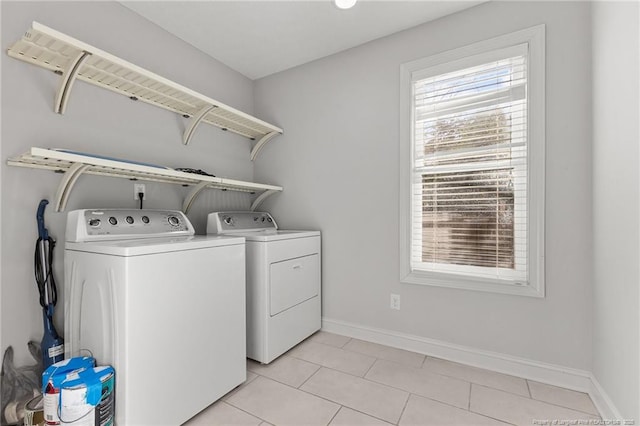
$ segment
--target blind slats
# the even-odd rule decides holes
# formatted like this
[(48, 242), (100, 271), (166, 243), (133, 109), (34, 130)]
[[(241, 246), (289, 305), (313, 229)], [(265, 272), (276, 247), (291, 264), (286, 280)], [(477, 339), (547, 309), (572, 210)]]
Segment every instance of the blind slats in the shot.
[(527, 65), (525, 56), (516, 56), (461, 70), (414, 81), (414, 134), (412, 249), (412, 266), (419, 269), (440, 272), (454, 272), (517, 280), (526, 279), (527, 189), (527, 110), (526, 106)]

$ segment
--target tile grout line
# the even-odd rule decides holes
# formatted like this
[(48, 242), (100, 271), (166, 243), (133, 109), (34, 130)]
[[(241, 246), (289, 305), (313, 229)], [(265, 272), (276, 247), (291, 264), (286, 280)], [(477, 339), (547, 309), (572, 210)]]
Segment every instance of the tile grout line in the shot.
[[(359, 355), (371, 358), (378, 359), (375, 355), (367, 354), (344, 348), (351, 340), (347, 342), (341, 347), (336, 346), (312, 340), (309, 340), (309, 342), (323, 346), (343, 352), (352, 354)], [(319, 365), (311, 361), (309, 361), (294, 354), (288, 355), (301, 360)], [(293, 351), (297, 346), (289, 350)], [(300, 343), (304, 343), (304, 341)], [(325, 365), (320, 365), (323, 366)]]
[[(227, 399), (231, 397), (236, 393), (241, 390), (242, 387), (247, 385), (257, 378), (258, 377), (255, 377), (250, 380), (248, 378), (243, 382), (232, 389), (216, 401), (214, 403), (218, 401), (222, 401), (226, 402)], [(255, 373), (251, 371), (251, 373), (256, 374), (256, 376), (260, 376)], [(250, 370), (247, 369), (248, 373)]]
[[(427, 356), (420, 353), (392, 347), (372, 342), (364, 341), (363, 342), (381, 346), (384, 348), (389, 349), (415, 354), (424, 357), (420, 362), (420, 366), (415, 366), (411, 364), (404, 362), (396, 361), (398, 360), (383, 357), (369, 353), (355, 350), (351, 349), (345, 349), (346, 345), (350, 342), (348, 342), (341, 348), (346, 351), (357, 354), (372, 357), (380, 360), (392, 362), (409, 367), (416, 368), (422, 368), (423, 365)], [(353, 337), (350, 341), (354, 340)]]
[[(506, 376), (512, 378), (525, 381), (525, 380), (527, 380), (522, 377), (515, 376), (506, 374), (491, 370), (483, 369), (479, 370), (485, 371), (494, 374), (502, 376)], [(435, 374), (437, 374), (449, 377), (457, 378), (458, 377), (447, 374), (443, 372), (433, 371), (426, 368), (427, 371), (431, 371)], [(466, 367), (477, 368), (480, 369), (478, 368), (479, 367), (468, 366), (464, 364), (460, 364)], [(504, 391), (507, 392), (509, 391)], [(513, 392), (508, 392), (511, 393)]]
[[(435, 399), (432, 397), (425, 396), (423, 395), (417, 394), (408, 390), (377, 381), (363, 377), (360, 378), (371, 383), (383, 386), (410, 394), (413, 394), (422, 398), (428, 399), (448, 406), (462, 410), (466, 410), (465, 409), (447, 402)], [(470, 384), (470, 382), (466, 382)]]
[(227, 401), (221, 401), (224, 403), (234, 408), (260, 420), (262, 422), (260, 423), (265, 422), (269, 424), (271, 424), (270, 422), (244, 409), (232, 404)]
[[(288, 383), (286, 383), (278, 379), (258, 373), (257, 371), (246, 369), (260, 377), (272, 380), (276, 382), (281, 384), (286, 385), (295, 389), (299, 389), (305, 383), (314, 375), (318, 372), (319, 369), (324, 366), (294, 357), (290, 357), (299, 361), (306, 362), (315, 366), (318, 367), (313, 373), (298, 386), (296, 387)], [(246, 382), (247, 385), (251, 382)]]
[[(533, 401), (544, 404), (573, 411), (590, 416), (600, 417), (600, 414), (595, 414), (589, 413), (584, 411), (569, 407), (533, 398), (529, 398)], [(489, 389), (510, 394), (517, 397), (526, 398), (526, 397), (521, 395), (513, 394), (509, 392), (487, 386), (486, 385), (476, 384), (477, 386), (481, 386)], [(482, 415), (481, 413), (474, 413)], [(504, 422), (506, 420), (499, 420)]]
[[(471, 383), (497, 390), (519, 396), (526, 396), (521, 394), (520, 394), (503, 389), (493, 386), (466, 379), (451, 375), (435, 371), (431, 371), (430, 369), (426, 368), (420, 368), (423, 370), (430, 373), (438, 375), (444, 377)], [(522, 380), (526, 382), (526, 379), (522, 378), (522, 377), (506, 375), (507, 376)], [(484, 370), (497, 374), (505, 374), (489, 370)], [(477, 368), (476, 366), (472, 368)]]
[[(520, 394), (503, 389), (480, 383), (464, 378), (462, 378), (437, 371), (433, 371), (428, 368), (423, 368), (429, 358), (426, 354), (421, 367), (417, 367), (393, 360), (373, 356), (375, 355), (346, 350), (348, 351), (357, 353), (363, 355), (374, 357), (378, 360), (393, 363), (408, 368), (412, 368), (433, 374), (452, 379), (470, 383), (473, 383), (493, 389), (520, 396), (525, 396)], [(473, 366), (469, 366), (465, 364), (459, 364), (468, 367), (475, 368), (495, 374), (506, 376), (525, 381), (526, 384), (526, 379), (516, 376), (506, 374)], [(456, 363), (453, 361), (444, 360), (449, 362)]]
[[(319, 368), (305, 380), (296, 388), (294, 388), (302, 391), (305, 392), (304, 390), (300, 389), (304, 384), (305, 384), (314, 376), (324, 367), (320, 366), (319, 367)], [(316, 365), (318, 364), (313, 364)]]
[(591, 413), (578, 409), (557, 404), (557, 403), (550, 402), (533, 398), (531, 398), (533, 402), (534, 401), (550, 405), (557, 407), (566, 409), (590, 416), (601, 417), (599, 413), (597, 414)]
[(424, 358), (422, 362), (420, 367), (418, 368), (423, 369), (424, 369), (424, 365), (426, 364), (428, 356), (426, 355), (424, 355)]
[[(351, 376), (363, 378), (365, 376), (359, 376), (353, 373), (337, 369), (323, 364), (319, 364), (316, 362), (291, 354), (293, 355), (289, 355), (289, 356), (298, 360), (302, 361), (322, 367), (331, 369), (342, 373), (351, 375)], [(364, 374), (366, 374), (371, 367), (379, 358), (375, 357), (376, 356), (364, 354), (330, 345), (322, 344), (324, 343), (312, 342), (314, 343), (329, 347), (340, 351), (356, 355), (360, 355), (369, 358), (374, 359), (374, 361)]]
[(410, 398), (413, 394), (412, 393), (408, 393), (407, 399), (405, 401), (404, 405), (397, 422), (394, 424), (398, 425), (400, 422), (403, 416), (407, 406)]
[[(330, 346), (335, 348), (342, 349), (353, 339), (349, 337), (345, 336), (342, 337), (347, 337), (348, 340), (346, 341), (342, 344), (336, 344), (326, 343), (317, 338), (314, 338), (315, 334), (308, 337), (302, 341), (297, 344), (297, 345), (290, 349), (291, 350), (295, 348), (299, 345), (306, 342), (311, 342), (321, 344), (326, 346)], [(324, 332), (327, 333), (329, 332)], [(337, 335), (340, 336), (342, 335)]]
[[(423, 357), (420, 363), (420, 366), (415, 366), (409, 363), (397, 361), (397, 360), (381, 357), (377, 355), (369, 353), (346, 348), (348, 344), (355, 340), (359, 340), (359, 339), (351, 338), (342, 346), (337, 346), (312, 340), (307, 341), (334, 348), (335, 349), (340, 349), (345, 352), (353, 354), (365, 356), (379, 360), (391, 362), (408, 367), (420, 369), (425, 362), (427, 355), (421, 354), (420, 353), (406, 350), (392, 347), (364, 340), (361, 340), (362, 342), (369, 343), (380, 346), (384, 348), (415, 354)], [(289, 355), (304, 361), (311, 362), (303, 358), (296, 357), (295, 355)], [(291, 352), (295, 347), (290, 350)], [(306, 342), (304, 341), (300, 343)], [(352, 373), (345, 373), (348, 374)]]
[[(566, 406), (567, 405), (561, 405), (558, 403), (551, 402), (535, 398), (532, 395), (529, 380), (525, 379), (527, 383), (527, 387), (530, 395), (530, 399), (540, 402), (545, 403), (559, 407), (568, 409), (572, 410), (589, 415), (596, 416), (600, 417), (600, 413), (596, 414), (584, 411), (584, 410)], [(567, 390), (573, 392), (580, 393), (584, 392), (573, 391), (569, 389), (558, 387), (560, 389)], [(594, 403), (586, 392), (585, 394), (589, 399), (592, 404)], [(554, 385), (549, 385), (552, 386)]]
[[(366, 354), (345, 349), (342, 349), (346, 351), (372, 357), (376, 359), (372, 365), (367, 370), (363, 376), (358, 376), (354, 374), (316, 363), (300, 358), (296, 358), (313, 364), (318, 365), (322, 368), (327, 368), (341, 373), (350, 375), (374, 383), (410, 393), (410, 391), (405, 389), (393, 386), (367, 378), (366, 376), (377, 362), (380, 361), (390, 362), (407, 368), (414, 368), (429, 373), (452, 379), (469, 383), (470, 386), (469, 395), (471, 394), (471, 385), (474, 384), (517, 396), (526, 397), (523, 395), (492, 386), (449, 375), (423, 368), (426, 363), (428, 356), (425, 355), (421, 367), (415, 367), (402, 363), (377, 357), (370, 354)], [(493, 373), (508, 376), (523, 380), (526, 384), (529, 395), (531, 395), (528, 380), (517, 376), (508, 375), (490, 370), (480, 369)], [(582, 412), (586, 414), (591, 414), (586, 412), (565, 406), (549, 403), (549, 404)], [(462, 408), (449, 403), (433, 399), (435, 401), (449, 405), (456, 408)], [(469, 399), (468, 407), (470, 407), (470, 397)], [(477, 368), (479, 367), (468, 366), (472, 368)], [(531, 399), (536, 400), (530, 396), (528, 397)], [(324, 345), (328, 347), (332, 345)], [(547, 401), (539, 401), (543, 403)]]
[[(527, 379), (520, 377), (471, 366), (467, 367), (475, 368), (496, 374), (511, 377), (525, 381), (529, 397), (524, 395), (512, 392), (492, 386), (474, 382), (427, 369), (424, 368), (428, 360), (428, 355), (424, 355), (421, 366), (417, 367), (393, 360), (382, 358), (369, 354), (355, 351), (344, 348), (355, 339), (351, 338), (340, 347), (318, 342), (314, 343), (343, 350), (342, 351), (371, 357), (375, 360), (363, 375), (365, 376), (358, 376), (348, 372), (343, 371), (307, 360), (293, 355), (289, 355), (294, 358), (320, 367), (297, 388), (252, 371), (255, 374), (261, 377), (265, 377), (292, 388), (334, 403), (342, 407), (342, 404), (327, 399), (301, 389), (300, 388), (305, 384), (323, 368), (334, 371), (364, 380), (368, 382), (405, 392), (411, 395), (413, 393), (404, 389), (366, 378), (366, 376), (377, 362), (381, 360), (397, 364), (407, 368), (414, 368), (441, 376), (469, 383), (470, 388), (469, 393), (469, 401), (467, 411), (479, 415), (489, 418), (491, 417), (475, 412), (470, 409), (471, 397), (471, 390), (473, 385), (480, 386), (520, 397), (529, 399), (554, 406), (571, 410), (590, 416), (598, 416), (600, 415), (587, 412), (574, 408), (545, 401), (538, 400), (532, 397), (530, 385)], [(446, 402), (416, 394), (418, 396), (459, 409), (464, 409)], [(408, 402), (408, 397), (405, 403), (405, 409)], [(361, 413), (367, 415), (371, 416), (366, 413)], [(466, 366), (464, 363), (460, 365)]]
[(343, 407), (344, 406), (340, 404), (339, 408), (338, 409), (331, 418), (327, 424), (327, 426), (331, 424), (331, 423), (342, 409)]
[[(411, 394), (423, 398), (461, 410), (502, 422), (509, 423), (504, 419), (494, 418), (478, 412), (470, 410), (471, 394), (471, 389), (473, 385), (480, 386), (502, 392), (526, 398), (522, 395), (513, 394), (509, 392), (494, 388), (485, 385), (468, 382), (470, 387), (469, 396), (468, 410), (434, 398), (416, 394), (407, 390), (376, 381), (363, 377), (357, 376), (338, 370), (328, 367), (319, 365), (319, 368), (306, 380), (297, 388), (290, 385), (252, 371), (255, 374), (260, 377), (277, 382), (292, 389), (296, 389), (306, 394), (340, 406), (336, 413), (332, 419), (333, 420), (342, 407), (346, 407), (352, 410), (371, 417), (387, 422), (387, 421), (369, 413), (363, 412), (353, 407), (347, 406), (341, 403), (307, 391), (300, 388), (314, 376), (323, 368), (364, 380), (368, 382), (404, 392), (408, 394), (406, 401), (398, 421), (402, 418)], [(593, 414), (585, 412), (568, 407), (562, 406), (544, 401), (539, 401), (532, 398), (532, 400), (567, 409), (573, 410), (585, 414), (593, 416)], [(268, 423), (268, 421), (248, 411), (246, 411), (226, 401), (222, 401), (250, 415)], [(311, 363), (315, 365), (319, 364)]]
[[(421, 366), (417, 367), (396, 361), (378, 357), (367, 353), (359, 352), (347, 349), (343, 349), (349, 352), (356, 353), (376, 358), (376, 362), (379, 360), (391, 362), (410, 368), (416, 368), (445, 377), (463, 381), (473, 384), (485, 387), (517, 396), (523, 397), (527, 397), (527, 396), (493, 386), (454, 376), (424, 368), (427, 363), (429, 356), (425, 354), (419, 354), (424, 356)], [(585, 414), (599, 416), (599, 414), (595, 414), (574, 408), (545, 401), (539, 400), (533, 397), (530, 388), (529, 380), (525, 378), (475, 366), (459, 363), (442, 358), (435, 358), (448, 362), (462, 365), (462, 366), (476, 369), (490, 373), (522, 380), (525, 382), (530, 399), (559, 407), (577, 411)], [(390, 386), (383, 383), (373, 381), (365, 378), (375, 363), (375, 362), (361, 378), (383, 385)], [(373, 342), (369, 342), (380, 346), (387, 347), (394, 349), (399, 349)], [(342, 348), (355, 339), (351, 338)], [(390, 387), (408, 392), (409, 391), (391, 386)], [(335, 370), (348, 374), (352, 375), (352, 374), (337, 370)], [(406, 351), (418, 354), (418, 352)], [(565, 388), (559, 387), (562, 389), (571, 390)]]
[[(447, 363), (456, 364), (463, 367), (468, 368), (479, 370), (483, 372), (487, 372), (492, 374), (496, 374), (496, 375), (509, 377), (522, 380), (528, 380), (523, 377), (513, 375), (485, 368), (478, 367), (473, 365), (467, 364), (462, 363), (443, 358), (432, 357), (427, 355), (424, 356), (443, 361)], [(455, 376), (450, 376), (445, 373), (441, 373), (433, 370), (433, 373), (455, 378)], [(424, 363), (423, 366), (424, 368)]]
[[(377, 383), (370, 380), (366, 379), (366, 376), (377, 362), (381, 359), (377, 357), (373, 357), (376, 359), (374, 361), (361, 378), (368, 381), (372, 383)], [(401, 411), (400, 415), (398, 418), (397, 422), (393, 423), (396, 425), (398, 424), (403, 415), (411, 393), (407, 391), (404, 391), (408, 393), (407, 398), (405, 401), (403, 408)], [(362, 413), (365, 414), (367, 413)]]
[[(470, 409), (470, 402), (469, 405), (469, 412), (474, 414), (497, 421), (515, 426), (518, 426), (511, 423), (506, 420), (501, 419), (494, 417), (489, 416), (485, 414), (474, 411)], [(471, 386), (473, 387), (474, 384), (472, 382)], [(483, 386), (481, 385), (477, 385), (476, 383), (476, 386)]]
[[(267, 380), (271, 380), (282, 385), (287, 387), (293, 390), (296, 390), (305, 394), (328, 402), (339, 406), (338, 410), (335, 412), (337, 413), (343, 405), (341, 404), (323, 397), (292, 386), (288, 384), (280, 382), (271, 378), (261, 375), (257, 376), (262, 377)], [(273, 424), (266, 420), (265, 420), (258, 416), (248, 411), (246, 411), (232, 404), (227, 401), (223, 401), (228, 404), (257, 418), (269, 424)], [(308, 378), (305, 382), (309, 380), (309, 379), (320, 371), (320, 369), (325, 367), (319, 366), (321, 367)]]
[[(312, 364), (321, 368), (324, 368), (332, 370), (340, 373), (349, 375), (353, 377), (360, 378), (364, 378), (364, 376), (359, 376), (350, 372), (348, 372), (334, 368), (326, 365), (315, 363), (317, 362), (310, 361), (306, 359), (297, 357), (292, 355), (291, 357), (296, 359), (302, 361)], [(313, 374), (317, 373), (318, 369), (315, 373)], [(371, 367), (367, 370), (368, 373), (368, 371)], [(374, 358), (376, 357), (372, 357), (370, 358)], [(371, 365), (375, 364), (375, 362)]]
[[(412, 391), (391, 385), (387, 383), (380, 382), (373, 379), (367, 378), (365, 374), (365, 377), (359, 377), (362, 379), (369, 382), (405, 392), (410, 394), (414, 394), (418, 396), (442, 403), (449, 406), (460, 409), (465, 410), (464, 408), (451, 404), (451, 403), (439, 400), (412, 392)], [(471, 386), (473, 383), (469, 381), (457, 378), (447, 376), (443, 376), (449, 378), (469, 384)], [(396, 363), (396, 364), (403, 365), (403, 364)], [(428, 374), (432, 372), (427, 371)], [(387, 362), (393, 362), (392, 360)], [(414, 366), (409, 368), (415, 368)], [(376, 362), (380, 360), (379, 358)], [(386, 361), (385, 359), (381, 361)], [(369, 370), (374, 366), (372, 366)]]
[(341, 346), (339, 346), (339, 348), (344, 349), (346, 345), (348, 345), (353, 339), (354, 338), (350, 338)]
[(378, 358), (375, 358), (374, 362), (372, 363), (362, 377), (364, 380), (366, 376), (369, 372), (370, 372), (373, 367), (379, 360)]
[[(306, 394), (323, 400), (340, 406), (341, 408), (345, 407), (352, 410), (364, 415), (371, 417), (384, 422), (389, 423), (388, 421), (375, 415), (361, 411), (358, 409), (327, 398), (302, 389), (297, 389)], [(340, 373), (349, 375), (353, 377), (363, 379), (362, 377), (354, 376), (344, 372), (327, 367), (322, 366), (321, 368), (325, 368), (326, 369), (335, 371)]]
[[(374, 415), (346, 405), (338, 404), (341, 405), (341, 408), (346, 408), (358, 413), (381, 421), (388, 424), (395, 424)], [(331, 402), (336, 403), (336, 402), (330, 400), (326, 400)], [(317, 396), (321, 399), (323, 397)], [(318, 395), (312, 394), (310, 394), (316, 396)]]

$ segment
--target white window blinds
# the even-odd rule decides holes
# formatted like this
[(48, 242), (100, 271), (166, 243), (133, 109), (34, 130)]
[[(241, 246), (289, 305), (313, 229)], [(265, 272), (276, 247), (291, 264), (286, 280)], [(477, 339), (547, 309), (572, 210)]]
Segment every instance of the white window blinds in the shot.
[(483, 278), (522, 283), (527, 281), (527, 44), (491, 52), (482, 62), (455, 68), (437, 67), (417, 73), (412, 77), (413, 103), (413, 143), (411, 245), (411, 269), (415, 270), (478, 276)]

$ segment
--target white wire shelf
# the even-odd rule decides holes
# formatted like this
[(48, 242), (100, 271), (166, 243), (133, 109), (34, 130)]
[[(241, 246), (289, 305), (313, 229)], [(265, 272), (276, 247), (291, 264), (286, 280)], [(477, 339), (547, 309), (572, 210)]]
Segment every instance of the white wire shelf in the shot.
[(284, 189), (282, 187), (178, 171), (170, 168), (142, 163), (59, 150), (32, 147), (30, 151), (19, 156), (8, 159), (7, 164), (15, 166), (51, 170), (63, 174), (56, 194), (55, 205), (56, 211), (64, 211), (69, 196), (77, 179), (83, 174), (95, 175), (176, 184), (193, 187), (183, 204), (183, 211), (187, 213), (193, 202), (203, 189), (213, 189), (228, 190), (258, 194), (250, 209), (255, 210), (265, 198)]
[(62, 75), (54, 106), (56, 113), (64, 113), (73, 83), (77, 79), (126, 96), (133, 100), (139, 100), (174, 112), (191, 119), (183, 134), (183, 144), (189, 143), (199, 123), (204, 122), (256, 141), (251, 151), (251, 161), (255, 158), (266, 142), (276, 135), (284, 133), (282, 129), (261, 120), (201, 94), (110, 54), (36, 22), (33, 22), (31, 27), (21, 39), (8, 48), (7, 52), (9, 56), (53, 71)]

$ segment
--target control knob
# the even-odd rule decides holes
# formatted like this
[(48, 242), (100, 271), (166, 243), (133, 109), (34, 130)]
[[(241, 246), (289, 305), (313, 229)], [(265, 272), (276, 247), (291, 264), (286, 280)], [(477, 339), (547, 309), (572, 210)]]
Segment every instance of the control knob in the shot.
[(89, 221), (89, 225), (92, 227), (96, 227), (100, 226), (101, 222), (100, 219), (90, 219)]
[(128, 224), (133, 224), (134, 222), (134, 221), (133, 217), (129, 216), (127, 216), (126, 219), (125, 219)]
[(225, 216), (224, 221), (227, 225), (231, 225), (233, 221), (232, 217), (226, 217)]
[(112, 216), (108, 220), (111, 225), (117, 225), (118, 222), (116, 218)]
[(180, 221), (178, 217), (174, 216), (169, 216), (168, 219), (168, 223), (172, 226), (178, 226), (180, 223)]
[(141, 219), (143, 223), (148, 224), (150, 220), (149, 221), (149, 217), (145, 215), (144, 217), (143, 215)]

